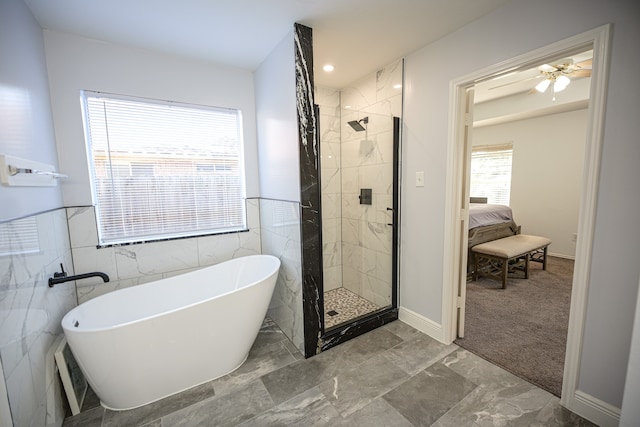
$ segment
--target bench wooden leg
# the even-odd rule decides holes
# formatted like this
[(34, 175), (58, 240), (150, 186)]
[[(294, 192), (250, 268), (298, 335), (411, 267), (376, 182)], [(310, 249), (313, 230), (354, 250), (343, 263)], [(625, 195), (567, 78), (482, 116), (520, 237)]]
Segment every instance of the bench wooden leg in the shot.
[(476, 281), (478, 278), (478, 264), (479, 266), (478, 258), (479, 258), (478, 254), (474, 252), (474, 266), (473, 277), (473, 281)]
[(530, 254), (528, 253), (526, 254), (525, 255), (525, 272), (524, 270), (525, 275), (525, 279), (528, 279), (529, 277), (529, 266)]
[(507, 259), (503, 259), (502, 272), (502, 289), (506, 289), (506, 284), (508, 272), (508, 268), (509, 260)]
[(543, 249), (543, 270), (546, 270), (547, 264), (547, 254), (548, 246), (545, 246)]

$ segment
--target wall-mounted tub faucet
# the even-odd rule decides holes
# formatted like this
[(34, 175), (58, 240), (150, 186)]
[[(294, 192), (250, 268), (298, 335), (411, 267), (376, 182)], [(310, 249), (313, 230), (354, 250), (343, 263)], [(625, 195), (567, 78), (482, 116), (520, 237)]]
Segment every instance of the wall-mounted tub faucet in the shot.
[(53, 276), (48, 279), (48, 286), (53, 287), (54, 285), (70, 281), (74, 281), (91, 277), (101, 277), (105, 283), (110, 281), (109, 277), (107, 274), (100, 272), (95, 272), (87, 273), (76, 275), (68, 276), (64, 270), (62, 262), (60, 265), (61, 269), (61, 272), (55, 272)]

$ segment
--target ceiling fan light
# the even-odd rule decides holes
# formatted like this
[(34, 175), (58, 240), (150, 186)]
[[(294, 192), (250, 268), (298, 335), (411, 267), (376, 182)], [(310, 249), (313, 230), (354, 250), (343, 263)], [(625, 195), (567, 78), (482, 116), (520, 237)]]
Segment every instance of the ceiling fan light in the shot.
[(537, 84), (535, 87), (535, 88), (538, 92), (543, 93), (546, 91), (549, 86), (551, 82), (549, 79), (545, 79)]
[(569, 85), (570, 81), (569, 77), (563, 76), (559, 76), (554, 83), (554, 92), (559, 92), (563, 90)]

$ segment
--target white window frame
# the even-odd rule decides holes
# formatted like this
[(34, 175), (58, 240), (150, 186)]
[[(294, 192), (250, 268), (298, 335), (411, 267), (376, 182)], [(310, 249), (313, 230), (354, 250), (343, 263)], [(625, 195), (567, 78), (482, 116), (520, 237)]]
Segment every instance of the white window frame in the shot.
[[(510, 194), (512, 175), (513, 145), (510, 141), (509, 143), (501, 144), (477, 146), (472, 147), (470, 175), (470, 197), (487, 197), (487, 203), (492, 204), (510, 205)], [(478, 162), (482, 158), (484, 158), (484, 165)]]
[[(92, 193), (95, 207), (99, 246), (136, 243), (246, 231), (247, 227), (244, 160), (242, 128), (242, 114), (240, 110), (189, 104), (82, 90), (81, 97), (88, 159), (91, 175)], [(173, 121), (164, 117), (158, 122), (164, 131), (155, 135), (159, 146), (155, 147), (145, 131), (137, 139), (131, 136), (137, 128), (132, 127), (126, 138), (116, 135), (116, 116), (111, 114), (127, 103), (143, 107), (156, 108), (170, 115), (190, 110), (195, 115), (222, 117), (237, 127), (227, 126), (226, 136), (209, 151), (206, 138), (214, 138), (215, 131), (197, 135), (181, 143), (175, 142), (189, 133), (182, 130), (197, 127), (193, 124), (175, 133), (164, 125)], [(126, 129), (128, 115), (119, 114), (121, 129)], [(175, 190), (184, 184), (188, 186), (188, 191)], [(97, 101), (102, 102), (109, 110), (97, 106)], [(167, 140), (162, 141), (164, 135), (175, 135)], [(96, 168), (96, 162), (100, 165), (100, 173)], [(123, 175), (113, 172), (118, 170), (123, 171)], [(165, 183), (176, 183), (172, 187)], [(155, 128), (149, 126), (149, 133)], [(127, 185), (127, 178), (133, 184)], [(106, 119), (99, 118), (102, 113)]]

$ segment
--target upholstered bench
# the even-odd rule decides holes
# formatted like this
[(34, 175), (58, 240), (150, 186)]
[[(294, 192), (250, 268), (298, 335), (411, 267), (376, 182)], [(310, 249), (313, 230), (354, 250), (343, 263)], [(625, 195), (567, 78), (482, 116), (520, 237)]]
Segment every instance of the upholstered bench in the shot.
[(543, 263), (542, 269), (546, 271), (547, 249), (551, 243), (550, 239), (539, 236), (518, 234), (476, 245), (471, 249), (474, 255), (474, 268), (473, 279), (477, 281), (478, 275), (502, 281), (502, 289), (506, 288), (507, 275), (509, 271), (520, 270), (524, 272), (524, 279), (529, 277), (529, 260)]

